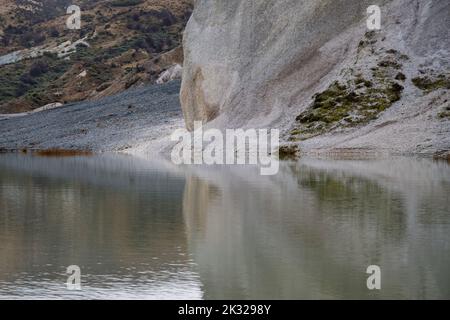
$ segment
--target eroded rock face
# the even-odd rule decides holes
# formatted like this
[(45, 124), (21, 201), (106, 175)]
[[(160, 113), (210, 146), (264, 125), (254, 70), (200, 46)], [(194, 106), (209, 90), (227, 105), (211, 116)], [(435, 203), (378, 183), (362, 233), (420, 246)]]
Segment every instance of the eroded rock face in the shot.
[[(187, 127), (192, 130), (195, 119), (219, 128), (254, 127), (277, 127), (285, 131), (286, 140), (291, 137), (290, 131), (296, 128), (296, 116), (307, 114), (314, 104), (314, 95), (325, 91), (336, 81), (355, 91), (360, 78), (374, 84), (373, 97), (377, 96), (378, 83), (390, 83), (399, 88), (399, 96), (375, 112), (370, 110), (372, 101), (367, 101), (368, 110), (359, 110), (363, 115), (356, 119), (355, 128), (345, 125), (345, 130), (355, 130), (359, 132), (355, 137), (365, 134), (359, 129), (384, 117), (393, 125), (379, 127), (384, 130), (404, 125), (403, 116), (411, 120), (419, 110), (402, 110), (400, 106), (406, 103), (416, 106), (415, 99), (419, 99), (422, 106), (428, 103), (427, 93), (419, 90), (412, 84), (411, 79), (421, 74), (431, 72), (444, 79), (449, 70), (449, 55), (450, 3), (446, 0), (417, 1), (413, 0), (392, 0), (376, 1), (382, 11), (382, 29), (370, 35), (367, 25), (367, 8), (375, 3), (371, 0), (254, 0), (250, 1), (232, 0), (196, 0), (194, 12), (187, 26), (184, 37), (184, 59), (181, 101)], [(450, 126), (438, 121), (434, 109), (428, 116), (435, 131), (448, 132)], [(335, 118), (323, 128), (333, 131), (342, 125), (342, 119)], [(405, 130), (399, 130), (405, 136), (394, 143), (399, 143), (411, 133), (414, 126), (412, 121)], [(293, 139), (314, 139), (314, 135), (301, 136), (303, 128), (298, 136), (294, 135)], [(311, 143), (307, 147), (321, 147), (325, 142)], [(352, 116), (351, 108), (341, 109), (343, 118), (348, 110)], [(396, 60), (389, 65), (383, 66), (386, 59)], [(356, 95), (355, 101), (362, 101), (358, 92), (349, 94)], [(331, 145), (339, 145), (340, 141), (332, 141)], [(341, 140), (348, 140), (347, 132)], [(442, 147), (450, 146), (450, 139)], [(448, 96), (448, 91), (439, 94)], [(363, 144), (372, 144), (370, 139)]]
[(209, 121), (229, 110), (239, 109), (242, 114), (238, 117), (231, 116), (229, 124), (236, 126), (244, 125), (252, 114), (272, 114), (276, 117), (281, 109), (275, 106), (289, 105), (300, 92), (323, 77), (344, 54), (341, 50), (330, 56), (322, 54), (318, 51), (322, 46), (365, 17), (365, 11), (372, 1), (328, 1), (270, 0), (244, 1), (198, 0), (195, 5), (195, 10), (185, 32), (184, 44), (186, 65), (181, 98), (188, 128), (190, 128), (194, 119)]

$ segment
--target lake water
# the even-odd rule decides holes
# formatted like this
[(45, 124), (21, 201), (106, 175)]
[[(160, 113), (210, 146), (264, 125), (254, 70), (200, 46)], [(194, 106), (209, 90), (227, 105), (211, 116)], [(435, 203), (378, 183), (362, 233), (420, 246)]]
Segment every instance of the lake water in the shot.
[[(296, 163), (283, 163), (276, 176), (260, 176), (256, 167), (177, 167), (165, 162), (144, 160), (127, 156), (105, 155), (85, 157), (50, 158), (13, 154), (0, 155), (0, 298), (78, 299), (313, 299), (450, 298), (450, 167), (447, 163), (421, 159), (399, 158), (384, 160), (324, 160), (304, 159)], [(77, 264), (81, 270), (81, 291), (68, 291), (66, 267)], [(370, 264), (381, 267), (381, 290), (368, 290), (366, 269)]]

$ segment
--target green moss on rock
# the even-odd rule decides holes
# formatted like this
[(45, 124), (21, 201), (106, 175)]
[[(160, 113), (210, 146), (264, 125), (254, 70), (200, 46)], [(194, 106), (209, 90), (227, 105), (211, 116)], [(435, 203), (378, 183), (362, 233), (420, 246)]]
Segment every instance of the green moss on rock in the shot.
[(442, 111), (438, 113), (438, 117), (441, 119), (450, 119), (450, 105), (447, 105)]
[(313, 96), (313, 102), (307, 110), (296, 117), (297, 125), (291, 132), (291, 140), (299, 140), (317, 135), (338, 127), (351, 127), (377, 118), (378, 114), (388, 108), (394, 103), (400, 100), (403, 86), (393, 81), (384, 82), (377, 85), (359, 75), (349, 86), (336, 82), (330, 85), (328, 89)]
[(438, 116), (439, 118), (444, 119), (450, 119), (450, 111), (443, 111), (439, 113)]
[(447, 75), (441, 74), (440, 76), (434, 77), (429, 76), (417, 77), (412, 79), (413, 84), (420, 89), (428, 93), (438, 89), (450, 89), (450, 77)]

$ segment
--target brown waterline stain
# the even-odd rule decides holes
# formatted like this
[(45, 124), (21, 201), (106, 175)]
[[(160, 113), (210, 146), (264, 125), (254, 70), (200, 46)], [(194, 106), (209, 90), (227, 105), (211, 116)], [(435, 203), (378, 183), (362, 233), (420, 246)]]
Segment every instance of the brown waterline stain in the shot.
[(92, 156), (94, 152), (83, 150), (76, 150), (56, 149), (44, 149), (46, 150), (41, 150), (31, 151), (32, 154), (43, 157), (65, 157), (84, 156)]
[(29, 149), (25, 148), (15, 149), (8, 149), (0, 148), (0, 153), (18, 153), (29, 154), (37, 156), (46, 157), (64, 157), (87, 156), (91, 156), (95, 154), (91, 151), (85, 150), (59, 149), (58, 148), (42, 149)]

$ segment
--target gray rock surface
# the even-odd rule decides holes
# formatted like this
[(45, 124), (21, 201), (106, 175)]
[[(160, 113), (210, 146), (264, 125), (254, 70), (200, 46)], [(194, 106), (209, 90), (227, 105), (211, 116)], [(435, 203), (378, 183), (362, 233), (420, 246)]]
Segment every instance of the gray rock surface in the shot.
[[(192, 130), (194, 120), (200, 120), (212, 127), (223, 128), (250, 127), (269, 127), (282, 129), (284, 140), (299, 145), (304, 152), (342, 148), (364, 148), (396, 153), (433, 153), (450, 149), (450, 119), (437, 116), (448, 106), (449, 90), (442, 87), (430, 93), (415, 87), (410, 79), (425, 74), (446, 75), (449, 80), (450, 16), (450, 3), (446, 0), (394, 0), (376, 1), (382, 11), (382, 29), (376, 32), (368, 48), (361, 49), (361, 43), (367, 36), (367, 8), (375, 3), (370, 0), (257, 0), (251, 1), (229, 0), (196, 0), (194, 12), (185, 30), (184, 45), (185, 58), (180, 98), (187, 127)], [(322, 134), (292, 142), (290, 133), (296, 124), (295, 118), (311, 106), (314, 94), (321, 92), (336, 80), (345, 83), (358, 72), (366, 76), (371, 75), (371, 69), (384, 58), (391, 49), (407, 57), (399, 70), (407, 76), (401, 84), (404, 88), (401, 98), (371, 121), (351, 128), (337, 126)]]

